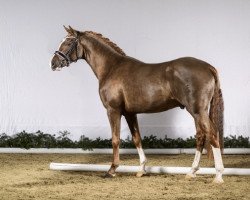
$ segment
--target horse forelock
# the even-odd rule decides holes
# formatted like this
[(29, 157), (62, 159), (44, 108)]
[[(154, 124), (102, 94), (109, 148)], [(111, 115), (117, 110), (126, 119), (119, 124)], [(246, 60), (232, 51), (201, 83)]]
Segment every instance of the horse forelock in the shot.
[(104, 42), (104, 43), (110, 47), (114, 50), (121, 55), (126, 56), (126, 55), (123, 50), (119, 47), (113, 42), (108, 38), (104, 37), (102, 34), (91, 31), (85, 31), (85, 33), (87, 33), (93, 36), (98, 39), (99, 39)]

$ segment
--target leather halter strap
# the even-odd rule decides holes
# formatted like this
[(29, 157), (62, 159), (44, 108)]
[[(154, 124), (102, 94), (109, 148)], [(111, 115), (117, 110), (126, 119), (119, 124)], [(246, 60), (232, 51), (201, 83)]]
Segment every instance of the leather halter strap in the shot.
[[(73, 62), (70, 58), (70, 54), (75, 48), (78, 42), (78, 39), (74, 37), (75, 38), (74, 43), (73, 41), (68, 51), (65, 53), (61, 51), (55, 51), (55, 53), (53, 54), (57, 55), (62, 58), (61, 61), (61, 62), (66, 61), (68, 67), (69, 65), (69, 64)], [(76, 50), (77, 52), (77, 47)]]

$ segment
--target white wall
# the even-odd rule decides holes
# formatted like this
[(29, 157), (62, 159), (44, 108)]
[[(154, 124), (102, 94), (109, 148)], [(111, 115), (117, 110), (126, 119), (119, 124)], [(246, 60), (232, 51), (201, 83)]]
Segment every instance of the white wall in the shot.
[[(70, 25), (80, 30), (92, 30), (101, 33), (116, 43), (129, 55), (147, 62), (161, 62), (184, 56), (193, 56), (204, 60), (215, 66), (219, 72), (225, 100), (225, 127), (226, 135), (232, 134), (249, 136), (250, 126), (250, 24), (250, 1), (244, 0), (205, 1), (195, 0), (178, 1), (148, 0), (131, 0), (121, 1), (111, 0), (105, 1), (99, 0), (39, 0), (35, 1), (31, 0), (0, 0), (0, 132), (11, 134), (21, 130), (34, 131), (39, 130), (55, 133), (61, 130), (70, 130), (76, 139), (82, 134), (94, 138), (98, 136), (103, 137), (110, 137), (109, 126), (105, 111), (98, 96), (98, 83), (89, 66), (83, 60), (59, 72), (52, 72), (48, 64), (51, 57), (61, 40), (66, 34), (61, 25)], [(170, 137), (187, 137), (195, 134), (193, 120), (187, 112), (179, 109), (174, 109), (164, 113), (139, 115), (139, 121), (144, 136), (152, 134), (162, 136), (166, 134)], [(126, 137), (129, 131), (123, 119), (122, 132), (122, 137)]]

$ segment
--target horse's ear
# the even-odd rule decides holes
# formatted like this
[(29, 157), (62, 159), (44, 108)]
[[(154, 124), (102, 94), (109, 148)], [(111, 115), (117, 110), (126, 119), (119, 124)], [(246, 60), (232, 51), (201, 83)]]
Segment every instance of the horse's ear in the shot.
[(78, 37), (78, 31), (74, 29), (70, 26), (69, 27), (70, 30), (72, 35), (76, 37)]
[(68, 34), (76, 37), (78, 36), (78, 31), (74, 30), (70, 25), (69, 28), (68, 28), (64, 26), (64, 27)]
[(67, 33), (68, 32), (70, 35), (70, 29), (63, 25), (63, 26)]
[(69, 29), (72, 31), (76, 31), (70, 26), (69, 24)]

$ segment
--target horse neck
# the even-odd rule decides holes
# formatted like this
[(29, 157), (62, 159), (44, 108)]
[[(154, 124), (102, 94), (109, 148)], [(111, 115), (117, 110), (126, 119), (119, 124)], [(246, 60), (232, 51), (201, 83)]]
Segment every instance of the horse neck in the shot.
[(122, 56), (117, 53), (110, 47), (106, 45), (99, 41), (95, 38), (89, 37), (85, 37), (85, 38), (81, 40), (81, 42), (84, 47), (84, 54), (86, 62), (90, 65), (93, 71), (97, 78), (98, 78), (99, 82), (103, 80), (113, 67), (118, 63)]

